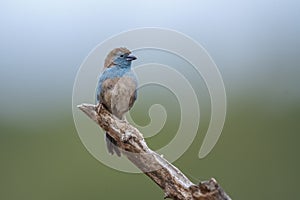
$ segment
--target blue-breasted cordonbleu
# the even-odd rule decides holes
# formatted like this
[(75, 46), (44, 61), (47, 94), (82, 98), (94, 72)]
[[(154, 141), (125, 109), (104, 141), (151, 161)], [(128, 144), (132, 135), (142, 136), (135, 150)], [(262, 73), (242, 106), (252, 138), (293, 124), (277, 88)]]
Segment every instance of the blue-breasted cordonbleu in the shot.
[[(97, 103), (101, 103), (107, 110), (119, 119), (124, 119), (125, 114), (133, 105), (137, 97), (137, 79), (135, 75), (131, 69), (131, 62), (136, 59), (127, 48), (122, 47), (113, 49), (107, 56), (105, 60), (104, 66), (104, 70), (99, 78), (96, 95), (96, 99)], [(115, 153), (119, 156), (121, 155), (120, 151), (114, 139), (110, 135), (106, 133), (106, 142), (109, 153), (113, 154)]]

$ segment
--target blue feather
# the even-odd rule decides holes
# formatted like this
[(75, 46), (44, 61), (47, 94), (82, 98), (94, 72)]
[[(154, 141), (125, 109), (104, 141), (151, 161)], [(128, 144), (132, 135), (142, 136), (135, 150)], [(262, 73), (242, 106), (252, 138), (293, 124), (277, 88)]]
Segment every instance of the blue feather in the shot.
[[(135, 75), (131, 69), (130, 67), (122, 67), (117, 65), (110, 68), (106, 68), (106, 70), (100, 75), (97, 88), (96, 95), (96, 103), (99, 103), (100, 99), (98, 94), (100, 94), (102, 89), (102, 85), (105, 80), (110, 79), (118, 78), (128, 76), (126, 77), (131, 77), (137, 84), (137, 79)], [(135, 92), (135, 98), (137, 98), (137, 92)]]

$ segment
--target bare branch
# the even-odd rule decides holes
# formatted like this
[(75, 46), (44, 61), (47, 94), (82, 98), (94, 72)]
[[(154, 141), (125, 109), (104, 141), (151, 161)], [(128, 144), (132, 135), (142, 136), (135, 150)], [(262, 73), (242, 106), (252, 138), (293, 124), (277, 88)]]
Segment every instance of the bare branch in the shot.
[(119, 120), (112, 115), (104, 108), (100, 105), (82, 104), (77, 107), (81, 110), (107, 132), (117, 141), (117, 145), (121, 148), (124, 155), (145, 174), (153, 180), (158, 186), (164, 190), (165, 195), (164, 199), (168, 198), (176, 200), (230, 200), (230, 198), (213, 178), (211, 180), (202, 182), (198, 184), (192, 183), (183, 173), (161, 156), (149, 149), (142, 135), (135, 127), (131, 126), (128, 122)]

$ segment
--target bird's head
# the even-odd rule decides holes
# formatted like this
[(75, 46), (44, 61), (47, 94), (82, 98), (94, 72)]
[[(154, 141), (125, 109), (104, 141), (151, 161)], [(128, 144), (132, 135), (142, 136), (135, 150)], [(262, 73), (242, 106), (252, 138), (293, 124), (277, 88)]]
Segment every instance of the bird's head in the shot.
[(111, 51), (107, 56), (105, 60), (105, 62), (104, 67), (107, 68), (111, 67), (115, 65), (126, 68), (131, 66), (131, 61), (136, 59), (136, 57), (130, 54), (132, 53), (126, 48), (122, 47), (118, 48), (116, 48)]

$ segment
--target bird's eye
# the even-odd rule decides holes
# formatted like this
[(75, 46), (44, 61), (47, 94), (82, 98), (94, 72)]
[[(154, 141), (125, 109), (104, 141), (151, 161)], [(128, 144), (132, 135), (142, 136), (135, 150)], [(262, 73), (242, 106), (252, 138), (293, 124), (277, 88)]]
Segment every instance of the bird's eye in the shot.
[(124, 57), (123, 53), (122, 55), (121, 53), (120, 57)]

